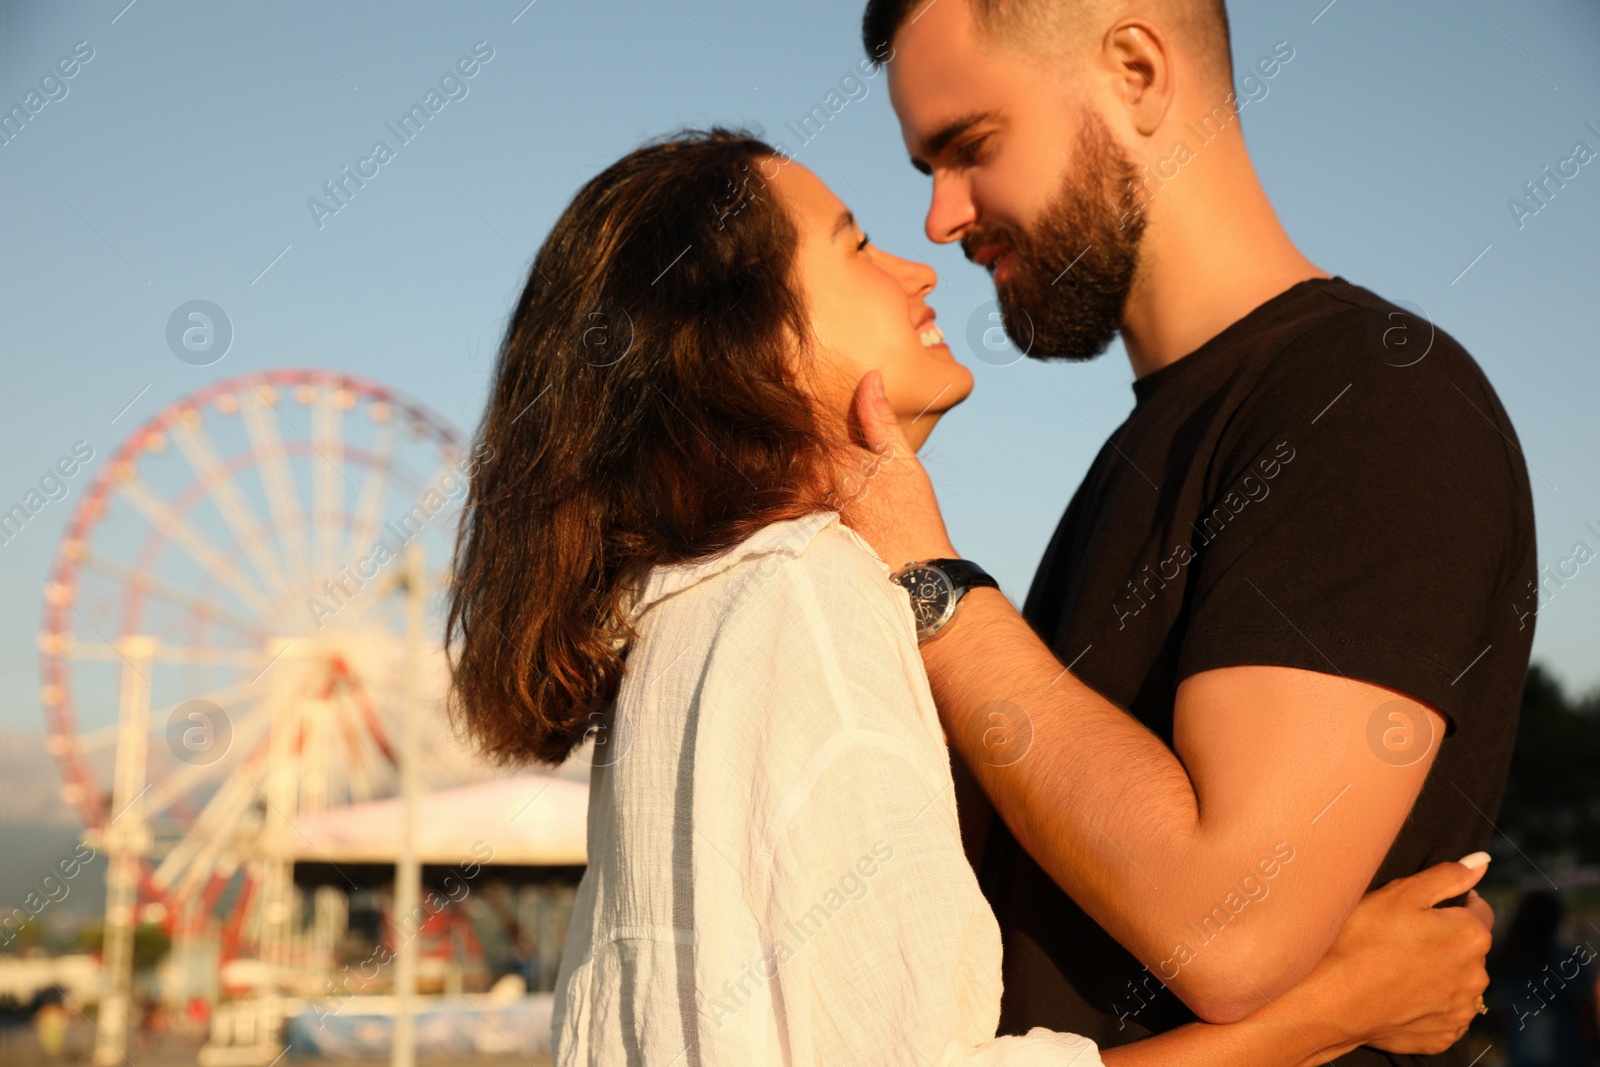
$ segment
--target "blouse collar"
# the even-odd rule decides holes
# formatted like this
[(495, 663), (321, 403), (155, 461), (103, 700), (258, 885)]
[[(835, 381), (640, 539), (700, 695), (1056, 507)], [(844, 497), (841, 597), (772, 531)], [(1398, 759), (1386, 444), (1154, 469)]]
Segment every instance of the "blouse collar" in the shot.
[(630, 621), (661, 600), (720, 575), (742, 561), (755, 557), (770, 555), (797, 556), (821, 530), (835, 524), (870, 554), (887, 575), (890, 569), (866, 541), (842, 522), (837, 511), (819, 510), (797, 518), (772, 523), (756, 531), (743, 541), (704, 561), (662, 565), (652, 568), (639, 594), (626, 611)]

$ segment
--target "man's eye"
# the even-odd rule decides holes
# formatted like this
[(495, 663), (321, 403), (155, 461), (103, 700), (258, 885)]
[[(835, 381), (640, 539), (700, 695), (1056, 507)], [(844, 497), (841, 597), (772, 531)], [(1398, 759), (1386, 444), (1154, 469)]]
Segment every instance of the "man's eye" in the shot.
[(863, 250), (870, 242), (870, 237), (864, 233), (862, 239), (857, 243), (857, 251)]
[(987, 141), (987, 136), (980, 136), (962, 145), (956, 152), (956, 159), (964, 165), (971, 165), (976, 162), (979, 148)]

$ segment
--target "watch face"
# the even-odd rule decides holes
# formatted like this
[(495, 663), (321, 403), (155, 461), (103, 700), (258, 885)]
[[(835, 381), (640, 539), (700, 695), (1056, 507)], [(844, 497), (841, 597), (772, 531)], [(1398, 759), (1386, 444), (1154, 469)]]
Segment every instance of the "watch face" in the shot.
[(928, 634), (943, 624), (953, 610), (954, 590), (949, 578), (942, 570), (931, 566), (914, 565), (897, 573), (893, 580), (908, 591), (919, 636)]

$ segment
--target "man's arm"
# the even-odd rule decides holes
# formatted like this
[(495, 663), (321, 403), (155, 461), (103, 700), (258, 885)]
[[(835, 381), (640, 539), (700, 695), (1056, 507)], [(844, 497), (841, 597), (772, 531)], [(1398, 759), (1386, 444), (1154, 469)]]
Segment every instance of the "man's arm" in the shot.
[[(1233, 667), (1196, 674), (1178, 688), (1173, 751), (1137, 721), (1074, 678), (998, 590), (974, 589), (964, 598), (954, 622), (922, 651), (946, 733), (1020, 842), (1060, 886), (1201, 1017), (1214, 1023), (1238, 1020), (1309, 973), (1323, 956), (1373, 876), (1422, 787), (1445, 723), (1436, 712), (1389, 689), (1332, 675), (1279, 667)], [(926, 475), (894, 425), (874, 407), (869, 374), (856, 408), (867, 444), (892, 446), (894, 458), (880, 466), (867, 493), (847, 507), (847, 517), (890, 564), (957, 553), (948, 540)], [(1386, 719), (1397, 711), (1432, 730), (1400, 759), (1381, 759), (1368, 742), (1369, 723), (1378, 715), (1385, 730), (1402, 729), (1407, 718)]]
[(1367, 744), (1367, 722), (1379, 708), (1399, 699), (1443, 733), (1443, 718), (1388, 689), (1288, 667), (1239, 667), (1204, 672), (1182, 683), (1175, 707), (1175, 753), (1150, 731), (1069, 674), (998, 591), (974, 590), (964, 599), (955, 622), (923, 651), (933, 691), (949, 737), (1021, 844), (1068, 894), (1204, 1019), (1233, 1022), (1285, 991), (1315, 967), (1364, 891), (1419, 793), (1436, 746), (1407, 767), (1378, 760)]

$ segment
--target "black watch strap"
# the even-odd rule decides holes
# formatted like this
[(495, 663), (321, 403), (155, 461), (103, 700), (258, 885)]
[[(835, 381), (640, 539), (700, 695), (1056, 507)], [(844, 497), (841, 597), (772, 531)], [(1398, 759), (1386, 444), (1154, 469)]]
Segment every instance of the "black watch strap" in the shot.
[(929, 565), (938, 567), (947, 574), (955, 586), (963, 588), (985, 587), (998, 588), (998, 582), (973, 561), (962, 559), (933, 559), (926, 561)]

